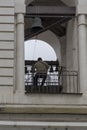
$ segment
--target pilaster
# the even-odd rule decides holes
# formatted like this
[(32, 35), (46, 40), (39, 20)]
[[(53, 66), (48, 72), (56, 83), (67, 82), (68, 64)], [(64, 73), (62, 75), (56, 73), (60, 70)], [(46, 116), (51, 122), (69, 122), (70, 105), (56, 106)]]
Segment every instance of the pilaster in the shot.
[(24, 0), (21, 1), (15, 0), (15, 11), (16, 25), (16, 86), (14, 91), (16, 91), (17, 88), (18, 92), (23, 92), (24, 94), (24, 20), (25, 6), (24, 2), (23, 2)]
[(87, 86), (87, 30), (86, 15), (85, 14), (81, 14), (79, 15), (78, 16), (78, 41), (79, 55), (79, 81), (80, 88), (81, 90), (81, 87), (84, 92)]

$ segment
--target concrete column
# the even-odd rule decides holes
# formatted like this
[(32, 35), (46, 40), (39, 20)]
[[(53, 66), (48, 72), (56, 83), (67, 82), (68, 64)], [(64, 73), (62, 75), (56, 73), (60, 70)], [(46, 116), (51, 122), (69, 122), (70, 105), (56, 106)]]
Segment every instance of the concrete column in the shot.
[(81, 91), (81, 87), (84, 92), (87, 87), (87, 29), (86, 25), (87, 27), (86, 19), (86, 15), (80, 14), (82, 15), (78, 15), (78, 34), (79, 42), (78, 40), (79, 54), (79, 80), (80, 89)]
[(20, 13), (18, 14), (17, 15), (17, 26), (16, 30), (17, 28), (16, 33), (17, 31), (16, 35), (17, 34), (16, 38), (17, 36), (16, 43), (17, 55), (16, 60), (17, 58), (16, 64), (17, 62), (17, 76), (16, 74), (17, 84), (16, 85), (18, 90), (21, 91), (25, 92), (24, 91), (24, 14)]

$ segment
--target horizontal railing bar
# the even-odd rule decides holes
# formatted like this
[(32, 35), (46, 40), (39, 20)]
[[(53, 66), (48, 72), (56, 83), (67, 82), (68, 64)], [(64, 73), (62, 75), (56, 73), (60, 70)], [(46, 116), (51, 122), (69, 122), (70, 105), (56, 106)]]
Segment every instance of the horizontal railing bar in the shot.
[(25, 64), (26, 69), (25, 78), (25, 91), (29, 93), (49, 93), (47, 94), (52, 93), (68, 93), (66, 94), (71, 93), (71, 94), (74, 93), (78, 93), (76, 94), (80, 93), (80, 90), (78, 86), (78, 72), (75, 70), (67, 70), (66, 67), (59, 66), (58, 62), (54, 61), (48, 61), (48, 63), (51, 67), (51, 65), (55, 67), (56, 66), (58, 67), (58, 71), (50, 72), (50, 68), (48, 71), (47, 78), (44, 84), (44, 86), (40, 86), (40, 85), (42, 81), (41, 77), (39, 81), (38, 79), (38, 85), (36, 86), (35, 87), (33, 81), (35, 73), (33, 72), (32, 74), (31, 70), (32, 64), (33, 66), (36, 61), (26, 61)]

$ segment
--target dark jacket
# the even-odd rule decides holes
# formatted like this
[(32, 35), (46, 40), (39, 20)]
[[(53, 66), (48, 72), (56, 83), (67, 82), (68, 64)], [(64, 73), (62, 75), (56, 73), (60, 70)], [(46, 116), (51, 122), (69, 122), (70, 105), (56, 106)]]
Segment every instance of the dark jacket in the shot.
[(36, 69), (36, 72), (39, 73), (47, 73), (49, 66), (46, 62), (42, 61), (37, 61), (35, 65), (34, 64), (34, 69)]

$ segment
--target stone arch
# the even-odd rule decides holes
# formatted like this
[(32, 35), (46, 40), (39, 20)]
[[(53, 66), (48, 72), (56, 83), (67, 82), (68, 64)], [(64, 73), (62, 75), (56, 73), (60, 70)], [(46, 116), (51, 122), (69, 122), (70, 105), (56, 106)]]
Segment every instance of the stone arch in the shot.
[(34, 1), (35, 0), (26, 0), (23, 2), (27, 5)]
[[(61, 65), (61, 46), (60, 42), (58, 38), (54, 33), (49, 30), (47, 31), (42, 33), (38, 35), (38, 39), (46, 42), (53, 48), (60, 63)], [(34, 36), (32, 39), (35, 38)]]
[(78, 2), (78, 0), (60, 0), (63, 2), (67, 5), (70, 6), (76, 6)]

